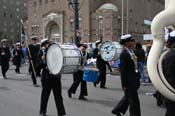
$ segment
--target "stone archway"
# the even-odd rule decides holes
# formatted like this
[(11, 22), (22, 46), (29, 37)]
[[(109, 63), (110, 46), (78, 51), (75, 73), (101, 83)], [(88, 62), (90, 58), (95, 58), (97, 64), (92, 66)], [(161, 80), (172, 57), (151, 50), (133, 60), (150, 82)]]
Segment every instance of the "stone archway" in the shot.
[(59, 25), (54, 21), (50, 21), (47, 25), (45, 31), (45, 37), (50, 39), (51, 40), (55, 42), (61, 42), (61, 34)]
[[(96, 9), (94, 13), (91, 14), (91, 18), (92, 20), (91, 24), (91, 29), (97, 31), (92, 33), (94, 34), (90, 34), (93, 36), (92, 38), (100, 39), (98, 38), (102, 37), (103, 39), (103, 41), (109, 40), (116, 41), (117, 39), (120, 35), (120, 31), (121, 23), (119, 18), (120, 18), (119, 12), (119, 8), (114, 4), (110, 3), (103, 3), (105, 4), (101, 4), (101, 6), (100, 6)], [(96, 24), (98, 25), (95, 25)]]
[(115, 12), (118, 12), (118, 7), (111, 3), (106, 3), (102, 5), (96, 10), (111, 10)]
[(57, 13), (51, 12), (49, 13), (48, 13), (44, 15), (43, 16), (43, 33), (44, 31), (43, 36), (44, 38), (48, 38), (48, 39), (53, 41), (56, 42), (62, 43), (63, 41), (63, 13), (61, 12)]

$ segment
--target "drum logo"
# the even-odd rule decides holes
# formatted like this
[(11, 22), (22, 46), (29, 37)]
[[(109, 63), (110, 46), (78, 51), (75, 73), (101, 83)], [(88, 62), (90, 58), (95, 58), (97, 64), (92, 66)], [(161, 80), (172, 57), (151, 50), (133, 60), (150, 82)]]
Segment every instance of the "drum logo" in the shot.
[(115, 56), (116, 51), (115, 50), (115, 45), (113, 43), (109, 42), (104, 42), (106, 43), (103, 43), (100, 49), (100, 53), (103, 60), (107, 61), (111, 61)]

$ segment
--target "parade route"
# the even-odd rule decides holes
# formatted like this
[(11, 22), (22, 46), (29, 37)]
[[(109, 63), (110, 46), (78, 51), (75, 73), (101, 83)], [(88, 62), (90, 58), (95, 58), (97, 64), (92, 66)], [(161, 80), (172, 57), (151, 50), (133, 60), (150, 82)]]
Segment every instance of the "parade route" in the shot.
[[(33, 87), (32, 82), (28, 73), (28, 69), (27, 64), (21, 66), (21, 74), (16, 74), (14, 70), (14, 66), (10, 66), (10, 70), (7, 73), (7, 80), (3, 79), (0, 73), (0, 116), (39, 116), (40, 98), (41, 90), (40, 78), (38, 78), (38, 83), (40, 87)], [(64, 104), (66, 110), (67, 116), (115, 116), (111, 112), (112, 108), (116, 105), (123, 95), (123, 92), (121, 88), (120, 79), (119, 75), (107, 75), (107, 89), (100, 89), (99, 85), (95, 88), (92, 83), (88, 83), (88, 95), (87, 97), (88, 101), (82, 101), (78, 99), (79, 93), (79, 87), (76, 94), (72, 95), (72, 99), (68, 98), (67, 91), (72, 83), (73, 79), (71, 74), (66, 74), (62, 76), (62, 89)], [(150, 84), (145, 86), (141, 85), (139, 92), (142, 116), (164, 116), (165, 113), (165, 109), (156, 106), (156, 102), (155, 98), (151, 95), (155, 90), (153, 86)], [(48, 104), (47, 112), (48, 116), (57, 116), (56, 107), (54, 101), (53, 95), (51, 94)], [(128, 111), (125, 116), (129, 116)]]

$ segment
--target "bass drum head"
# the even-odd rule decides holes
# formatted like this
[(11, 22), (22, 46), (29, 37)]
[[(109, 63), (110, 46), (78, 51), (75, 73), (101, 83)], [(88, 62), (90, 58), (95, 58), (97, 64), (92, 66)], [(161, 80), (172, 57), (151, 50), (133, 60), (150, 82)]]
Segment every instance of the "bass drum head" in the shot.
[(115, 46), (111, 41), (107, 41), (103, 43), (102, 44), (100, 50), (100, 52), (102, 59), (106, 61), (110, 61), (114, 58), (116, 53)]
[(53, 44), (50, 46), (49, 47), (46, 55), (47, 59), (47, 65), (50, 72), (54, 75), (59, 74), (62, 68), (63, 64), (63, 55), (61, 47), (57, 44)]

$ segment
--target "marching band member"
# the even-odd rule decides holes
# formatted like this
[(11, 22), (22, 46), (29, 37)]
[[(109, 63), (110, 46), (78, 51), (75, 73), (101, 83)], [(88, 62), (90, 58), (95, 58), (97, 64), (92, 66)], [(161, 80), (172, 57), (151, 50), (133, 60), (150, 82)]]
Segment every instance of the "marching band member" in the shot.
[(95, 88), (97, 83), (98, 85), (100, 81), (100, 88), (104, 89), (108, 88), (104, 85), (106, 85), (106, 65), (107, 65), (111, 73), (112, 71), (112, 70), (110, 66), (108, 61), (103, 60), (100, 54), (97, 55), (97, 60), (96, 64), (98, 69), (99, 69), (99, 76), (97, 82), (94, 83)]
[(32, 39), (32, 43), (30, 44), (28, 48), (29, 48), (30, 51), (28, 51), (29, 60), (30, 64), (29, 69), (30, 70), (32, 74), (31, 73), (31, 78), (33, 82), (33, 86), (36, 87), (38, 87), (37, 82), (36, 75), (38, 60), (38, 55), (40, 47), (41, 46), (37, 45), (37, 43), (38, 37), (36, 36), (32, 36), (31, 39)]
[(13, 62), (15, 66), (16, 64), (16, 70), (15, 68), (16, 73), (20, 73), (21, 60), (23, 56), (22, 50), (21, 46), (19, 42), (17, 42), (13, 51)]
[(47, 110), (47, 108), (48, 100), (52, 89), (54, 95), (56, 106), (58, 114), (58, 116), (63, 116), (67, 113), (65, 113), (65, 108), (64, 108), (61, 87), (61, 76), (60, 74), (56, 75), (54, 75), (50, 74), (49, 70), (48, 70), (47, 66), (46, 62), (47, 63), (46, 55), (48, 47), (49, 47), (50, 41), (46, 39), (43, 39), (41, 42), (41, 49), (39, 54), (40, 58), (40, 66), (42, 70), (41, 76), (42, 90), (41, 97), (40, 112), (40, 116), (46, 116)]
[(120, 56), (120, 72), (121, 78), (122, 88), (124, 92), (124, 96), (123, 97), (119, 102), (116, 107), (112, 110), (112, 113), (118, 116), (123, 116), (120, 114), (125, 114), (127, 110), (129, 105), (130, 105), (130, 116), (141, 116), (140, 105), (139, 99), (137, 91), (140, 85), (140, 78), (138, 70), (137, 61), (137, 59), (133, 51), (134, 45), (135, 44), (134, 40), (130, 34), (126, 34), (128, 35), (123, 35), (121, 38), (120, 44), (123, 45), (124, 48)]
[(87, 89), (87, 85), (86, 81), (85, 81), (81, 78), (83, 78), (83, 70), (85, 57), (84, 56), (84, 52), (86, 51), (87, 47), (87, 45), (81, 44), (80, 46), (79, 44), (79, 49), (81, 53), (82, 57), (81, 61), (81, 65), (78, 71), (73, 73), (73, 83), (69, 89), (68, 92), (69, 99), (70, 98), (72, 97), (72, 92), (74, 95), (76, 91), (80, 83), (81, 83), (81, 86), (79, 99), (82, 100), (88, 100), (84, 97), (88, 95)]
[[(174, 89), (175, 87), (175, 71), (174, 73), (175, 65), (175, 31), (174, 31), (170, 32), (170, 33), (168, 37), (168, 39), (166, 43), (167, 48), (171, 49), (169, 50), (171, 51), (167, 54), (166, 55), (163, 60), (162, 65), (163, 63), (163, 72), (165, 76), (165, 77), (169, 83)], [(168, 99), (164, 97), (165, 106), (166, 110), (166, 112), (165, 116), (174, 116), (175, 112), (175, 102)]]
[(0, 58), (1, 62), (0, 60), (1, 64), (2, 74), (5, 80), (6, 78), (7, 80), (6, 73), (8, 71), (9, 67), (9, 61), (11, 56), (10, 53), (9, 47), (7, 45), (7, 39), (2, 39), (1, 42), (0, 52), (0, 56), (1, 60)]

